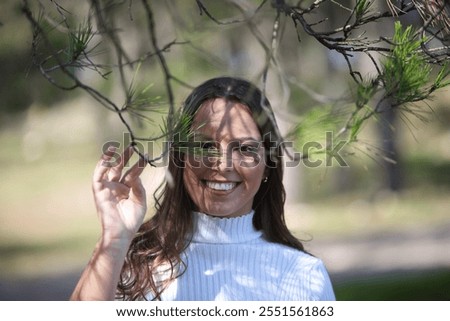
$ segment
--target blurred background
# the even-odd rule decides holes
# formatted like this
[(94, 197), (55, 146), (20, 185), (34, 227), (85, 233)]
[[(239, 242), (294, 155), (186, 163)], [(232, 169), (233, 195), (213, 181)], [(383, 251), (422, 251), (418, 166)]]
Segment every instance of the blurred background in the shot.
[[(309, 167), (302, 163), (286, 169), (287, 221), (294, 234), (304, 240), (307, 250), (324, 260), (330, 272), (338, 300), (450, 300), (450, 114), (448, 89), (443, 89), (432, 100), (418, 105), (422, 118), (399, 114), (390, 120), (391, 162), (379, 152), (386, 149), (383, 121), (367, 122), (357, 144), (343, 150), (343, 158), (348, 166), (341, 166), (334, 160), (332, 166)], [(0, 178), (0, 300), (67, 300), (92, 252), (100, 231), (91, 194), (91, 175), (105, 142), (114, 140), (126, 145), (126, 130), (116, 114), (106, 109), (81, 90), (70, 91), (58, 89), (47, 81), (32, 62), (32, 28), (21, 10), (21, 1), (5, 0), (0, 4)], [(165, 55), (172, 74), (192, 86), (217, 75), (235, 75), (258, 81), (265, 63), (264, 51), (246, 24), (219, 25), (202, 15), (194, 1), (166, 1), (152, 4), (161, 48), (171, 41), (189, 41), (188, 45), (171, 47)], [(320, 106), (325, 98), (338, 102), (348, 95), (352, 81), (344, 61), (304, 35), (299, 43), (294, 28), (287, 26), (279, 46), (280, 64), (269, 74), (267, 91), (283, 133), (298, 124), (305, 113)], [(129, 120), (136, 132), (158, 133), (167, 107), (163, 77), (157, 61), (149, 59), (134, 79), (151, 92), (155, 106), (149, 122)], [(136, 7), (112, 12), (120, 23), (123, 44), (134, 58), (149, 51), (150, 38)], [(119, 76), (113, 70), (106, 80), (91, 70), (81, 70), (81, 77), (114, 101), (122, 101)], [(162, 168), (147, 168), (142, 176), (151, 202), (152, 193), (165, 176)], [(89, 11), (89, 2), (60, 1), (73, 20), (82, 20)], [(269, 41), (274, 17), (269, 5), (256, 23), (262, 38)], [(239, 11), (213, 1), (204, 1), (219, 20), (239, 16)], [(56, 21), (60, 17), (53, 1), (41, 1), (42, 9)], [(185, 86), (174, 85), (175, 104), (179, 107), (189, 91)], [(98, 45), (96, 58), (100, 61), (111, 59), (106, 48)], [(279, 73), (296, 82), (297, 86), (282, 87)], [(52, 40), (63, 42), (62, 32), (55, 28)], [(403, 22), (414, 24), (420, 16), (411, 14)], [(325, 13), (331, 19), (339, 19), (333, 10)], [(157, 151), (161, 146), (146, 144), (146, 148)], [(380, 28), (393, 28), (388, 19)], [(236, 1), (256, 6), (259, 1)], [(364, 60), (358, 65), (364, 70)]]

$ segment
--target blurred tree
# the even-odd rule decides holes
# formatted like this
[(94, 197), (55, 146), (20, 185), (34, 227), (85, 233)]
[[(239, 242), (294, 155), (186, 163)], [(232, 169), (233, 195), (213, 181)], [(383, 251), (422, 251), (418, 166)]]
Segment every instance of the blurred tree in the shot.
[[(44, 105), (66, 97), (67, 93), (62, 92), (53, 86), (43, 80), (39, 70), (35, 69), (30, 61), (31, 52), (30, 43), (31, 34), (29, 28), (26, 28), (27, 22), (22, 12), (21, 3), (13, 0), (6, 0), (1, 3), (0, 20), (0, 102), (0, 120), (7, 118), (8, 115), (14, 115), (19, 114), (25, 110), (34, 102), (42, 103)], [(62, 42), (66, 39), (60, 36), (58, 40), (55, 36), (54, 41), (58, 41)]]
[[(297, 1), (279, 0), (171, 1), (94, 0), (73, 2), (60, 0), (22, 1), (22, 12), (30, 24), (32, 33), (31, 48), (32, 63), (48, 81), (63, 92), (81, 89), (119, 117), (135, 146), (140, 141), (170, 140), (178, 117), (177, 106), (189, 89), (200, 81), (218, 74), (228, 74), (250, 78), (273, 96), (279, 113), (296, 114), (294, 125), (298, 125), (288, 138), (319, 141), (324, 148), (315, 151), (329, 158), (339, 151), (334, 149), (341, 140), (354, 144), (358, 143), (361, 131), (369, 119), (377, 119), (389, 122), (390, 118), (379, 118), (380, 114), (402, 113), (407, 116), (423, 117), (424, 110), (414, 104), (431, 98), (435, 91), (449, 85), (448, 6), (446, 1), (407, 1), (335, 0)], [(400, 23), (418, 12), (422, 18), (414, 26)], [(327, 79), (330, 68), (338, 72), (340, 79), (348, 79), (351, 83)], [(153, 164), (166, 154), (163, 150), (161, 154), (148, 161)], [(323, 95), (321, 86), (334, 89)], [(306, 150), (299, 157), (308, 158), (310, 151)], [(165, 115), (164, 125), (160, 123), (162, 109)], [(317, 136), (298, 136), (309, 131)], [(151, 129), (139, 130), (145, 124), (149, 124)], [(383, 157), (392, 161), (389, 151)], [(342, 91), (350, 92), (349, 97), (343, 97)], [(327, 135), (325, 131), (333, 131), (333, 136)], [(309, 84), (300, 80), (310, 78)]]

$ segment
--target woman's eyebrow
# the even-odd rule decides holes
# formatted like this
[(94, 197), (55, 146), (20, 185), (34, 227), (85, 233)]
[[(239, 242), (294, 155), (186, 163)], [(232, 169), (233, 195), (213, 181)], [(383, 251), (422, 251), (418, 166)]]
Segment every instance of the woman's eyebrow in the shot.
[(250, 136), (244, 136), (246, 137), (240, 137), (235, 139), (237, 140), (244, 141), (248, 141), (261, 142), (262, 139), (261, 138), (257, 138)]
[[(198, 141), (216, 141), (216, 139), (211, 137), (212, 136), (196, 131), (194, 131), (192, 136), (193, 140)], [(241, 142), (249, 141), (257, 143), (261, 143), (263, 139), (250, 136), (243, 136), (241, 137), (235, 137), (229, 141), (232, 142), (238, 142), (243, 143)]]
[(242, 137), (236, 137), (230, 140), (230, 142), (237, 142), (241, 143), (245, 142), (256, 143), (262, 143), (262, 139), (260, 139), (250, 136), (246, 136)]
[(204, 134), (200, 132), (194, 131), (192, 137), (194, 141), (203, 141), (201, 140), (213, 141), (214, 139), (208, 135)]

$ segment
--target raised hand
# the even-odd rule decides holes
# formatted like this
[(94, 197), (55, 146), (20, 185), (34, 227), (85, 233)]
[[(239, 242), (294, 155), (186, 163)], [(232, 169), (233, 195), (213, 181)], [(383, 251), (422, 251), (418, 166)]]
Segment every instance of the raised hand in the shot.
[(146, 193), (139, 176), (143, 171), (147, 161), (141, 157), (126, 173), (122, 173), (125, 166), (128, 162), (133, 153), (133, 147), (127, 147), (117, 160), (112, 158), (116, 154), (116, 148), (111, 145), (98, 162), (94, 172), (92, 185), (97, 212), (101, 221), (102, 226), (103, 238), (110, 240), (121, 240), (128, 242), (132, 239), (139, 227), (142, 223), (147, 209), (146, 200)]
[(98, 242), (91, 259), (84, 270), (78, 283), (71, 296), (71, 300), (113, 300), (120, 277), (121, 270), (131, 241), (143, 220), (147, 209), (145, 190), (139, 177), (146, 165), (146, 160), (142, 158), (125, 173), (122, 173), (133, 152), (131, 147), (125, 149), (118, 159), (113, 160), (113, 156), (117, 155), (114, 147), (110, 146), (102, 156), (95, 169), (92, 184), (95, 202), (102, 226), (102, 236)]

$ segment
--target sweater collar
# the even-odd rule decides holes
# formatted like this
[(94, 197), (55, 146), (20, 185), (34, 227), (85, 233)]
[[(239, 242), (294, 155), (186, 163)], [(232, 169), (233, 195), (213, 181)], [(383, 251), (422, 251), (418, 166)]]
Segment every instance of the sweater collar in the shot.
[(262, 232), (255, 229), (252, 222), (253, 220), (254, 212), (253, 210), (249, 213), (238, 217), (226, 218), (216, 217), (198, 212), (193, 212), (193, 220), (194, 224), (192, 242), (197, 243), (215, 243), (219, 244), (230, 243), (240, 243), (250, 241), (261, 237)]

